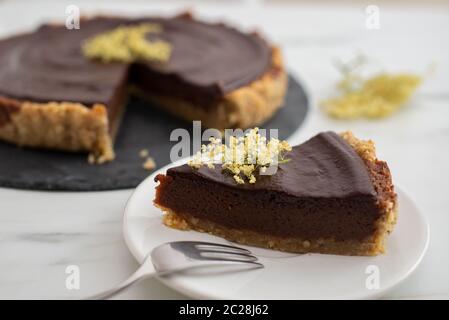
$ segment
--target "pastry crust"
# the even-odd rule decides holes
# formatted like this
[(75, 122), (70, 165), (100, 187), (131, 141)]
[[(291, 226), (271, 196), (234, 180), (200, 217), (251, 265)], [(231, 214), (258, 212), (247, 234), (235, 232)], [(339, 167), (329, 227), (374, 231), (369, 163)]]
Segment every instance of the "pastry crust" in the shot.
[[(91, 162), (101, 163), (114, 160), (113, 139), (109, 134), (109, 126), (106, 107), (101, 104), (96, 104), (91, 108), (79, 103), (63, 102), (57, 102), (39, 103), (14, 99), (0, 96), (0, 139), (21, 146), (77, 152), (88, 152)], [(219, 129), (232, 128), (246, 128), (260, 124), (269, 118), (282, 106), (287, 88), (287, 78), (279, 48), (273, 48), (272, 61), (271, 67), (258, 79), (247, 85), (230, 92), (212, 109), (207, 111), (186, 101), (167, 96), (144, 95), (145, 97), (169, 112), (188, 121), (201, 120), (206, 127)]]
[(114, 154), (112, 141), (109, 131), (109, 123), (106, 108), (103, 104), (96, 104), (90, 108), (79, 103), (61, 102), (37, 103), (25, 101), (21, 101), (0, 97), (0, 113), (4, 121), (0, 124), (0, 139), (21, 146), (61, 150), (75, 152), (88, 152), (92, 160), (98, 163), (102, 163), (114, 159)]
[(295, 238), (284, 238), (263, 234), (249, 230), (240, 230), (228, 228), (206, 220), (201, 220), (181, 212), (175, 212), (169, 208), (154, 204), (165, 212), (163, 222), (166, 226), (182, 230), (192, 229), (201, 232), (205, 232), (222, 237), (228, 240), (247, 245), (251, 245), (288, 252), (303, 253), (320, 253), (346, 255), (369, 256), (374, 256), (385, 252), (385, 241), (388, 234), (392, 232), (397, 219), (397, 198), (388, 168), (386, 163), (377, 159), (373, 142), (359, 140), (350, 132), (345, 132), (340, 135), (350, 144), (363, 160), (371, 177), (375, 189), (378, 195), (378, 204), (380, 211), (380, 216), (376, 222), (375, 233), (362, 240), (350, 240), (338, 241), (332, 238), (309, 239)]
[(369, 173), (378, 197), (378, 202), (377, 204), (382, 214), (376, 224), (376, 231), (371, 240), (376, 244), (377, 252), (376, 254), (385, 252), (385, 242), (387, 235), (391, 233), (397, 221), (398, 209), (397, 198), (397, 194), (395, 193), (390, 171), (386, 162), (377, 159), (374, 142), (370, 140), (365, 141), (356, 138), (352, 132), (349, 131), (341, 133), (341, 136), (350, 144), (363, 160)]

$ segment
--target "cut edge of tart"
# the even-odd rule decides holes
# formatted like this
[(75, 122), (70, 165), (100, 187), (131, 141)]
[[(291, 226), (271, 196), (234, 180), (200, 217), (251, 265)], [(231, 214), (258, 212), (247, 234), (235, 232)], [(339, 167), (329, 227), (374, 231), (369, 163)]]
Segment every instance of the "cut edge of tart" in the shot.
[(18, 100), (0, 97), (0, 120), (6, 123), (0, 126), (0, 138), (4, 141), (22, 146), (39, 148), (60, 150), (72, 152), (89, 152), (89, 163), (103, 163), (114, 159), (115, 155), (113, 147), (113, 136), (118, 128), (119, 116), (114, 124), (114, 129), (111, 128), (107, 110), (104, 104), (99, 104), (89, 107), (79, 103), (65, 102), (56, 102), (42, 103)]
[(283, 106), (288, 84), (288, 77), (284, 67), (283, 60), (280, 48), (276, 47), (272, 47), (271, 66), (256, 80), (247, 85), (236, 89), (228, 93), (217, 103), (213, 109), (207, 110), (195, 107), (192, 103), (171, 97), (145, 93), (137, 87), (132, 86), (131, 91), (137, 95), (155, 104), (155, 106), (164, 110), (171, 114), (188, 121), (200, 120), (207, 128), (215, 128), (220, 130), (228, 128), (248, 128), (260, 125), (272, 117), (277, 110)]
[[(0, 92), (0, 139), (20, 146), (78, 152), (88, 152), (90, 162), (103, 163), (114, 159), (114, 140), (129, 91), (155, 103), (159, 107), (174, 115), (189, 121), (200, 120), (206, 127), (219, 129), (230, 128), (246, 128), (258, 125), (269, 119), (283, 104), (287, 88), (288, 78), (284, 67), (280, 49), (268, 43), (257, 35), (242, 33), (248, 37), (256, 37), (264, 41), (271, 54), (269, 63), (257, 78), (223, 94), (218, 100), (214, 99), (210, 108), (204, 109), (195, 102), (181, 97), (149, 91), (127, 81), (129, 76), (126, 72), (123, 79), (117, 79), (117, 87), (113, 89), (113, 96), (106, 102), (94, 101), (91, 105), (81, 101), (51, 100), (45, 101), (20, 98)], [(190, 15), (180, 15), (171, 19), (185, 19), (200, 23)], [(94, 21), (96, 17), (83, 19), (84, 23)], [(233, 28), (220, 24), (210, 26), (221, 26), (231, 29)], [(56, 24), (52, 28), (64, 27)], [(4, 40), (9, 41), (16, 38), (12, 37)], [(101, 17), (97, 18), (113, 18), (115, 17)]]
[[(188, 213), (173, 209), (162, 200), (173, 178), (167, 175), (158, 175), (155, 180), (161, 182), (156, 188), (156, 197), (153, 204), (164, 212), (163, 223), (169, 227), (181, 230), (194, 230), (208, 233), (242, 244), (295, 253), (317, 253), (362, 256), (374, 256), (385, 252), (385, 243), (387, 235), (391, 233), (397, 220), (397, 196), (394, 190), (389, 169), (386, 162), (377, 159), (374, 144), (371, 140), (365, 141), (357, 139), (351, 132), (343, 132), (339, 136), (353, 149), (363, 162), (369, 175), (375, 194), (375, 201), (374, 206), (377, 212), (371, 226), (372, 230), (369, 235), (361, 239), (359, 238), (338, 239), (338, 237), (303, 237), (297, 236), (291, 237), (279, 236), (246, 229), (232, 228), (201, 218), (196, 217)], [(301, 215), (301, 209), (296, 214)], [(276, 216), (276, 211), (271, 213)]]

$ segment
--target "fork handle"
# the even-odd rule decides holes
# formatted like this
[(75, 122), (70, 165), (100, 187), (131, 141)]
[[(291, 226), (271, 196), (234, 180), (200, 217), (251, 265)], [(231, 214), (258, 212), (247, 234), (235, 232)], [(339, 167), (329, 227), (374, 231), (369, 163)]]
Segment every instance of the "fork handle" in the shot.
[(133, 285), (146, 278), (156, 275), (156, 272), (153, 265), (151, 261), (151, 257), (149, 255), (140, 267), (127, 279), (115, 287), (89, 297), (85, 300), (103, 300), (108, 299), (118, 294), (127, 289)]

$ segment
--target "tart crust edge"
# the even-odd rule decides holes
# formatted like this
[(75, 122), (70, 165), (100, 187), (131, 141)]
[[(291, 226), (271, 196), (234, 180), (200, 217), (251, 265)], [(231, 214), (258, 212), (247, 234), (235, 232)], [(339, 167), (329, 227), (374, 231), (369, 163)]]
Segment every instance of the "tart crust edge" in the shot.
[(106, 107), (101, 104), (95, 104), (90, 108), (80, 103), (62, 102), (36, 103), (0, 97), (0, 139), (21, 146), (77, 152), (89, 152), (89, 162), (101, 163), (114, 160), (113, 140), (109, 132), (109, 122)]

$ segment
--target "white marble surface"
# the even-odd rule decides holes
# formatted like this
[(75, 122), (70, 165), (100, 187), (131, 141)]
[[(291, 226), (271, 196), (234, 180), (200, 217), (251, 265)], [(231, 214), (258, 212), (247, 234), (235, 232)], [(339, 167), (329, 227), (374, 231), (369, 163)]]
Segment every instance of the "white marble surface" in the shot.
[[(299, 142), (321, 130), (352, 130), (360, 136), (376, 140), (380, 157), (388, 160), (396, 182), (411, 195), (427, 216), (431, 227), (431, 243), (428, 253), (414, 274), (385, 297), (388, 298), (449, 298), (449, 226), (449, 188), (449, 57), (449, 9), (445, 7), (428, 8), (424, 6), (416, 8), (380, 7), (380, 30), (370, 31), (365, 28), (365, 7), (302, 6), (291, 4), (270, 5), (265, 7), (242, 5), (236, 0), (227, 5), (204, 2), (194, 10), (205, 19), (224, 19), (246, 28), (256, 26), (283, 46), (289, 69), (305, 84), (312, 98), (312, 110), (306, 124), (292, 138), (292, 142)], [(122, 217), (124, 205), (132, 190), (91, 193), (32, 192), (6, 189), (0, 189), (0, 299), (79, 298), (113, 284), (129, 275), (137, 266), (124, 243), (122, 235)], [(330, 94), (338, 74), (331, 64), (333, 58), (347, 58), (360, 51), (376, 59), (388, 70), (409, 70), (423, 73), (431, 62), (437, 62), (436, 72), (428, 78), (413, 101), (405, 108), (391, 118), (380, 121), (337, 121), (329, 119), (317, 109), (316, 102)], [(1, 1), (0, 6), (0, 32), (2, 36), (16, 31), (28, 29), (49, 18), (63, 20), (66, 4), (79, 3), (82, 13), (100, 10), (138, 14), (157, 12), (168, 13), (172, 10), (193, 7), (183, 2), (158, 3), (109, 1), (101, 2), (55, 1), (51, 2)], [(150, 299), (186, 298), (154, 280), (148, 280), (118, 298)], [(81, 272), (81, 290), (67, 290), (65, 284), (67, 265), (79, 265)]]

